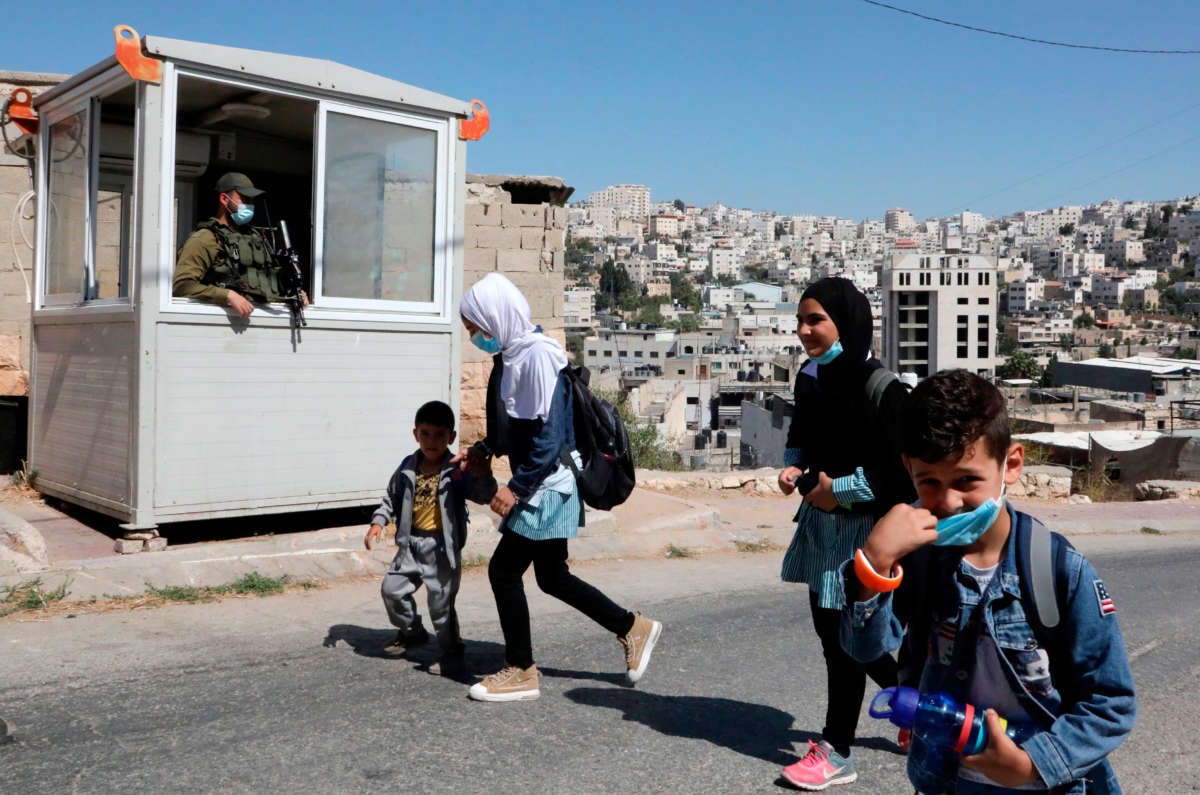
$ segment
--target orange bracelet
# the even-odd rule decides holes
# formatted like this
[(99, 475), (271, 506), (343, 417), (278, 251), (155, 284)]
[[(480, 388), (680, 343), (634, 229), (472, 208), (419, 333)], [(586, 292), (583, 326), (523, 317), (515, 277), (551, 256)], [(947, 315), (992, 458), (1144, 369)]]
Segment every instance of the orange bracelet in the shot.
[(886, 592), (894, 590), (900, 585), (903, 577), (903, 568), (896, 563), (891, 577), (884, 577), (876, 572), (860, 547), (855, 553), (854, 562), (855, 573), (860, 583), (869, 589), (879, 592)]

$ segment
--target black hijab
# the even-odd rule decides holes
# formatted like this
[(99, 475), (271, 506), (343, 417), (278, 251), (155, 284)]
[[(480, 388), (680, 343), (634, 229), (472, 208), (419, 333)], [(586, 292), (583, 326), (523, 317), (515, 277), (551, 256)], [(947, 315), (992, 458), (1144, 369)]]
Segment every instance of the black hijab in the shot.
[(870, 371), (878, 364), (868, 360), (867, 355), (871, 349), (873, 334), (873, 322), (869, 300), (849, 279), (828, 276), (809, 285), (802, 295), (801, 300), (812, 299), (818, 302), (837, 328), (843, 351), (834, 361), (818, 367), (818, 382), (823, 390), (842, 392), (861, 388)]

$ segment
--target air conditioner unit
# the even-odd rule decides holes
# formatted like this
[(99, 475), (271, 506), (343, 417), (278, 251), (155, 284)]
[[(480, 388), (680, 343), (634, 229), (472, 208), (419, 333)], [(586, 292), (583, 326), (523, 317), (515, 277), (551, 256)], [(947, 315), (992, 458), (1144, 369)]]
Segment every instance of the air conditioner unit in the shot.
[[(133, 126), (106, 122), (101, 124), (99, 165), (101, 172), (125, 174), (132, 174), (135, 145)], [(175, 135), (175, 179), (196, 179), (207, 171), (211, 148), (210, 136), (180, 131)]]

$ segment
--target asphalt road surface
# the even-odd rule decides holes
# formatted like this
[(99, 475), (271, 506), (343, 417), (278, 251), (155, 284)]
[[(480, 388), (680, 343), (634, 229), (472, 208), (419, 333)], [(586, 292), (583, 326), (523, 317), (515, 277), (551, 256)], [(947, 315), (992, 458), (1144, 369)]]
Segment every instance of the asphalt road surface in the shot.
[[(0, 620), (0, 715), (15, 727), (15, 741), (0, 746), (0, 793), (339, 792), (782, 792), (779, 770), (799, 757), (822, 725), (825, 677), (803, 587), (778, 582), (779, 551), (579, 565), (575, 570), (627, 606), (665, 622), (664, 636), (644, 679), (635, 689), (624, 686), (621, 646), (600, 628), (542, 595), (531, 596), (536, 657), (543, 674), (541, 700), (512, 704), (479, 704), (466, 700), (466, 684), (426, 673), (419, 661), (383, 659), (376, 653), (390, 636), (375, 582), (360, 581), (306, 593), (31, 621)], [(1127, 792), (1196, 792), (1196, 727), (1200, 725), (1200, 586), (1200, 535), (1096, 537), (1081, 540), (1115, 598), (1141, 696), (1138, 726), (1113, 760)], [(856, 755), (860, 781), (837, 792), (910, 793), (891, 726), (867, 718), (864, 709)], [(500, 637), (483, 571), (467, 575), (459, 602), (472, 671), (484, 675), (501, 665)]]

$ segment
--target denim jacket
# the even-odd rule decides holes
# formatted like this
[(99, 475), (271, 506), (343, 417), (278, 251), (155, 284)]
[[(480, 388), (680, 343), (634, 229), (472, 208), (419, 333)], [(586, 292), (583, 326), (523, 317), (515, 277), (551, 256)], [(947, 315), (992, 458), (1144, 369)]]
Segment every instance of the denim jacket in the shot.
[(574, 433), (571, 380), (565, 370), (558, 375), (546, 420), (507, 418), (507, 431), (506, 448), (513, 474), (507, 485), (522, 503), (530, 498), (546, 478), (555, 473), (562, 460), (562, 452), (575, 450), (576, 442)]
[[(1072, 548), (1067, 557), (1067, 606), (1057, 632), (1063, 633), (1061, 648), (1070, 650), (1069, 666), (1056, 659), (1054, 671), (1070, 676), (1073, 701), (1065, 704), (1059, 687), (1033, 661), (1048, 662), (1025, 616), (1012, 533), (1005, 554), (985, 593), (979, 594), (959, 555), (956, 570), (931, 571), (929, 582), (904, 582), (896, 592), (877, 594), (866, 602), (855, 602), (857, 584), (851, 560), (841, 568), (848, 599), (842, 615), (841, 642), (847, 654), (863, 663), (900, 648), (907, 619), (905, 588), (952, 588), (957, 598), (957, 614), (938, 617), (954, 621), (958, 639), (974, 638), (967, 625), (977, 606), (982, 606), (980, 631), (986, 631), (1000, 651), (1000, 664), (1018, 702), (1043, 728), (1022, 744), (1047, 787), (1054, 793), (1121, 792), (1107, 757), (1130, 733), (1137, 713), (1132, 673), (1115, 612), (1102, 610), (1100, 578), (1087, 559)], [(953, 753), (943, 754), (914, 738), (907, 764), (909, 778), (921, 793), (1007, 791), (957, 778), (957, 757)], [(921, 692), (947, 692), (964, 701), (971, 674), (955, 662), (974, 655), (928, 654), (920, 683)], [(939, 622), (934, 621), (926, 649), (937, 649)], [(1006, 506), (1015, 529), (1018, 515), (1010, 504)]]

